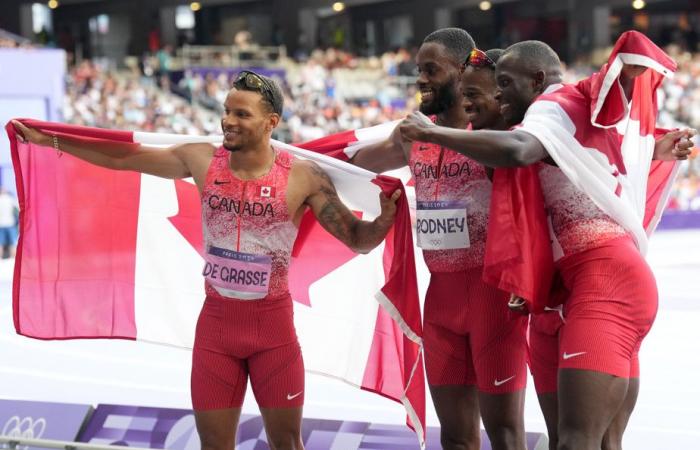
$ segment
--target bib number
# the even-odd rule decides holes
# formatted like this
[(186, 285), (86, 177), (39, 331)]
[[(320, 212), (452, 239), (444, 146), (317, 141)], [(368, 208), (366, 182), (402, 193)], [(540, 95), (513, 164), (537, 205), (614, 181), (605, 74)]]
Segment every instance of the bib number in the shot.
[(417, 202), (417, 209), (416, 214), (417, 242), (419, 247), (425, 250), (440, 250), (469, 248), (470, 244), (467, 217), (467, 204), (462, 202), (449, 202), (434, 201), (430, 202)]
[(205, 266), (202, 274), (210, 284), (222, 295), (228, 297), (249, 300), (264, 298), (268, 294), (271, 271), (271, 256), (259, 255), (238, 252), (221, 248), (210, 246), (205, 256)]

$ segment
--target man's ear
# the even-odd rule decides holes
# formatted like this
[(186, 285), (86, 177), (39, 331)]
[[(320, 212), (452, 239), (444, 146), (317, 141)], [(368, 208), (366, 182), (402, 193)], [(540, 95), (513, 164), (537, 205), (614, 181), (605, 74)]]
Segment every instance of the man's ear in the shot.
[(532, 82), (533, 90), (539, 94), (543, 93), (545, 89), (546, 74), (543, 70), (538, 70), (533, 76)]
[(270, 132), (278, 126), (281, 119), (280, 115), (276, 113), (270, 113), (268, 119), (268, 125), (270, 128)]

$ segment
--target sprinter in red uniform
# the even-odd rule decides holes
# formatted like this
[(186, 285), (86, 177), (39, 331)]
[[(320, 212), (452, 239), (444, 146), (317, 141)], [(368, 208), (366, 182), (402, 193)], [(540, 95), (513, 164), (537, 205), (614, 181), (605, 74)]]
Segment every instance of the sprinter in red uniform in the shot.
[[(393, 223), (399, 191), (394, 192), (390, 198), (380, 195), (382, 213), (372, 222), (360, 220), (342, 204), (330, 179), (315, 163), (296, 159), (270, 145), (270, 135), (281, 119), (283, 97), (274, 80), (244, 70), (236, 80), (224, 103), (225, 113), (221, 123), (224, 134), (223, 147), (216, 148), (208, 144), (186, 144), (164, 149), (125, 145), (99, 151), (64, 138), (57, 139), (60, 150), (100, 166), (120, 170), (132, 170), (167, 178), (193, 178), (201, 194), (204, 238), (206, 299), (197, 325), (192, 368), (192, 397), (198, 431), (204, 450), (229, 450), (234, 448), (236, 431), (248, 378), (261, 410), (270, 445), (274, 449), (303, 449), (300, 430), (304, 395), (304, 366), (293, 322), (293, 309), (287, 283), (290, 254), (302, 216), (309, 207), (326, 230), (355, 251), (366, 252), (380, 244)], [(14, 121), (15, 128), (29, 141), (51, 147), (54, 138)]]
[[(381, 143), (363, 148), (351, 159), (354, 164), (378, 172), (408, 166), (416, 183), (417, 245), (423, 249), (423, 255), (431, 277), (424, 304), (424, 336), (426, 371), (432, 397), (441, 426), (441, 441), (444, 449), (480, 448), (480, 419), (482, 419), (493, 449), (520, 449), (525, 447), (523, 411), (526, 380), (526, 318), (508, 313), (508, 294), (484, 283), (482, 277), (491, 192), (491, 182), (483, 165), (444, 146), (418, 141), (412, 143), (402, 142), (397, 129), (391, 138)], [(502, 128), (494, 75), (495, 63), (483, 52), (475, 49), (473, 40), (466, 31), (455, 28), (439, 29), (426, 37), (416, 57), (419, 72), (417, 83), (421, 93), (420, 109), (439, 125), (460, 130), (468, 128)], [(490, 52), (496, 60), (497, 52)]]
[[(540, 41), (525, 41), (510, 46), (498, 62), (496, 72), (502, 113), (513, 126), (524, 120), (522, 129), (510, 131), (480, 131), (468, 132), (437, 126), (425, 117), (415, 113), (398, 126), (403, 138), (447, 146), (490, 167), (513, 167), (539, 163), (539, 176), (546, 206), (550, 209), (554, 234), (564, 253), (557, 266), (568, 292), (563, 311), (565, 321), (560, 331), (558, 370), (558, 450), (600, 450), (607, 431), (617, 423), (621, 412), (622, 430), (636, 401), (636, 389), (632, 381), (638, 374), (637, 353), (653, 322), (657, 305), (657, 292), (654, 277), (629, 232), (596, 205), (587, 193), (575, 185), (553, 162), (544, 143), (553, 138), (553, 131), (545, 130), (536, 135), (528, 128), (528, 122), (539, 115), (560, 120), (563, 128), (572, 135), (576, 132), (571, 117), (588, 119), (578, 123), (584, 131), (580, 138), (587, 148), (604, 144), (613, 149), (621, 142), (615, 128), (592, 127), (590, 115), (590, 96), (585, 84), (560, 87), (561, 102), (567, 106), (568, 117), (553, 112), (550, 94), (554, 96), (557, 88), (546, 89), (560, 82), (561, 72), (559, 58), (550, 47)], [(690, 152), (689, 129), (656, 141), (653, 159), (669, 160), (686, 159)], [(619, 99), (626, 106), (632, 97), (634, 81), (647, 68), (624, 63), (614, 85)]]

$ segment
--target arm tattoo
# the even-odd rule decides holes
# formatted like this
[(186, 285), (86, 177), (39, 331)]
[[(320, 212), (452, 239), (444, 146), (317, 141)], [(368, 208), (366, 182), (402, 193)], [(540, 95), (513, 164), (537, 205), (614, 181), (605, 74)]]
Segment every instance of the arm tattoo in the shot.
[(359, 220), (350, 212), (344, 206), (340, 200), (336, 190), (329, 176), (315, 163), (310, 165), (312, 175), (316, 178), (320, 185), (320, 191), (325, 200), (317, 219), (326, 230), (347, 244), (353, 243), (353, 236)]
[(382, 241), (388, 230), (387, 226), (381, 226), (375, 222), (364, 221), (359, 219), (342, 203), (330, 178), (322, 169), (315, 164), (311, 164), (311, 171), (320, 184), (320, 192), (326, 200), (316, 218), (327, 231), (353, 249), (360, 251), (369, 251)]

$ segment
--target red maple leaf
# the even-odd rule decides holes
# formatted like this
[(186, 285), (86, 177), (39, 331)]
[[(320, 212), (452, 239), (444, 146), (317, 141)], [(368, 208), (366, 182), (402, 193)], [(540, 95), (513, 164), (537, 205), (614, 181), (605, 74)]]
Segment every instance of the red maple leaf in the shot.
[[(299, 229), (298, 235), (292, 251), (292, 258), (289, 274), (289, 286), (292, 297), (295, 301), (310, 307), (309, 286), (357, 256), (356, 254), (322, 228), (318, 223), (311, 212), (307, 211), (303, 217)], [(171, 223), (186, 240), (199, 254), (203, 255), (203, 241), (201, 221), (201, 202), (199, 193), (195, 185), (179, 180), (175, 180), (175, 186), (178, 203), (178, 214), (168, 218)], [(361, 212), (354, 213), (361, 218)]]
[[(316, 220), (313, 214), (309, 209), (303, 216), (292, 252), (292, 261), (289, 273), (289, 287), (293, 300), (311, 307), (309, 295), (309, 286), (358, 255), (325, 230)], [(361, 218), (363, 213), (355, 211), (355, 215)]]
[(201, 218), (201, 202), (199, 193), (195, 185), (190, 183), (179, 180), (175, 180), (175, 186), (178, 203), (178, 211), (177, 215), (167, 218), (171, 223), (195, 250), (202, 256), (204, 251)]

